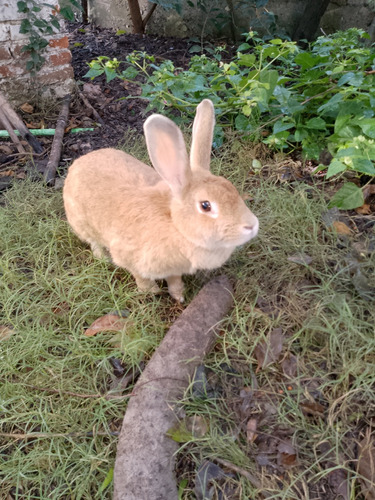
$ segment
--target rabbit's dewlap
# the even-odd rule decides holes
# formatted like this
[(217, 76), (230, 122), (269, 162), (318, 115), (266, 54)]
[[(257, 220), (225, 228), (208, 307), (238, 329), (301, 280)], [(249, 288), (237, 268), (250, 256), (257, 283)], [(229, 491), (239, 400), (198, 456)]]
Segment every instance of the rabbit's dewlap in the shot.
[(140, 290), (158, 292), (157, 279), (167, 279), (169, 293), (177, 300), (183, 302), (183, 284), (181, 275), (193, 273), (199, 269), (212, 269), (220, 267), (238, 246), (247, 242), (257, 235), (259, 223), (256, 217), (247, 207), (235, 188), (228, 180), (211, 174), (209, 170), (214, 123), (214, 109), (210, 100), (204, 100), (197, 108), (193, 126), (193, 137), (189, 160), (181, 131), (170, 119), (154, 114), (146, 120), (144, 127), (147, 146), (154, 169), (121, 151), (113, 149), (103, 149), (92, 152), (76, 160), (69, 169), (63, 191), (64, 203), (68, 221), (79, 238), (90, 244), (95, 256), (103, 256), (106, 248), (115, 264), (128, 270), (133, 274)]

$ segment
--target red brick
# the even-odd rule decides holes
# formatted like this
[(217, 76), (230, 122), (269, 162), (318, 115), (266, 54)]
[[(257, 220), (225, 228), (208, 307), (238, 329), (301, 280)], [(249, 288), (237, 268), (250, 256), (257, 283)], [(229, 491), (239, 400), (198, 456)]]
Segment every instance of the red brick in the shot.
[(67, 36), (64, 36), (64, 37), (57, 39), (51, 39), (49, 43), (49, 46), (52, 48), (68, 48), (69, 44), (69, 41)]
[(15, 74), (14, 67), (13, 69), (11, 63), (9, 60), (8, 64), (0, 64), (0, 76), (5, 78), (13, 76), (15, 76)]
[(10, 53), (9, 49), (10, 48), (0, 47), (0, 61), (8, 60), (10, 57)]
[(54, 54), (49, 57), (49, 62), (54, 66), (61, 66), (70, 63), (71, 61), (72, 55), (71, 57), (71, 52), (67, 50), (63, 50), (57, 54)]
[(46, 74), (42, 75), (37, 75), (38, 81), (41, 83), (45, 84), (49, 84), (58, 82), (62, 82), (68, 79), (73, 79), (74, 75), (73, 70), (71, 66), (68, 66), (68, 67), (50, 72)]

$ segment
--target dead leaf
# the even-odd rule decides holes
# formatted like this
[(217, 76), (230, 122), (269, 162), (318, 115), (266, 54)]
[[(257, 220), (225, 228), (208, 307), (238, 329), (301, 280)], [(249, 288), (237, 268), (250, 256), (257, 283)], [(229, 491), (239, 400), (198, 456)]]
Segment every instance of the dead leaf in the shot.
[(26, 113), (31, 114), (34, 112), (34, 107), (28, 103), (25, 103), (20, 106), (20, 108), (21, 110)]
[(286, 259), (290, 262), (291, 262), (302, 265), (306, 265), (306, 266), (311, 264), (313, 260), (312, 257), (306, 254), (302, 253), (298, 253), (291, 256)]
[(306, 401), (301, 403), (300, 402), (300, 406), (302, 411), (305, 415), (310, 415), (317, 416), (321, 418), (323, 418), (324, 417), (325, 407), (319, 403), (317, 402)]
[(289, 441), (282, 441), (278, 446), (278, 455), (277, 459), (278, 465), (282, 465), (283, 467), (288, 468), (296, 465), (297, 461), (297, 454), (291, 442)]
[(355, 209), (356, 212), (361, 215), (369, 215), (372, 213), (371, 206), (368, 204), (366, 203), (362, 205), (362, 206)]
[(11, 155), (13, 152), (12, 148), (10, 146), (4, 145), (0, 145), (0, 152), (5, 154), (6, 155)]
[(344, 222), (338, 221), (334, 221), (332, 225), (334, 231), (339, 234), (341, 235), (345, 235), (349, 236), (352, 235), (352, 231)]
[(14, 334), (17, 332), (13, 329), (5, 325), (0, 325), (0, 341), (7, 340)]
[(358, 450), (359, 454), (358, 461), (358, 471), (361, 476), (360, 480), (362, 492), (366, 500), (375, 500), (375, 442), (374, 437), (368, 429), (364, 438), (358, 445)]
[(274, 328), (270, 333), (266, 339), (259, 342), (253, 351), (258, 362), (258, 365), (256, 371), (257, 372), (261, 369), (275, 362), (279, 359), (282, 349), (283, 342), (284, 338), (281, 328)]
[(247, 423), (246, 428), (247, 440), (249, 443), (253, 443), (257, 437), (256, 431), (257, 429), (257, 419), (253, 418), (250, 418)]
[(290, 378), (293, 379), (296, 377), (297, 373), (297, 357), (291, 353), (288, 353), (284, 358), (281, 363), (281, 367), (285, 375)]
[(85, 83), (83, 86), (83, 92), (90, 98), (97, 99), (95, 98), (102, 97), (102, 92), (101, 87), (102, 86), (91, 83)]
[(128, 322), (127, 318), (124, 318), (112, 313), (111, 313), (99, 318), (93, 322), (89, 328), (84, 332), (84, 335), (90, 337), (103, 332), (107, 331), (115, 332), (119, 332), (124, 331), (126, 327)]
[(199, 415), (195, 415), (184, 418), (186, 429), (195, 438), (202, 438), (207, 434), (208, 430), (208, 424), (205, 418)]

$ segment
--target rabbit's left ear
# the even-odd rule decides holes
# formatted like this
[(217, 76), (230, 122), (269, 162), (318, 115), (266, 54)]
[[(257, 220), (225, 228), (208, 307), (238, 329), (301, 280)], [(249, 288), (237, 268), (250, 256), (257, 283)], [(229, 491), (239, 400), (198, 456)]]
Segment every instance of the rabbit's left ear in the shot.
[(202, 169), (210, 170), (210, 162), (215, 121), (215, 116), (214, 107), (212, 101), (208, 99), (205, 99), (198, 105), (195, 118), (193, 123), (192, 142), (190, 154), (190, 162), (192, 170), (198, 169)]
[(147, 146), (150, 158), (153, 165), (159, 174), (169, 185), (174, 195), (179, 196), (184, 188), (188, 186), (191, 176), (191, 171), (189, 166), (188, 157), (184, 140), (182, 133), (175, 123), (168, 118), (158, 114), (154, 114), (148, 118), (144, 124), (144, 128)]

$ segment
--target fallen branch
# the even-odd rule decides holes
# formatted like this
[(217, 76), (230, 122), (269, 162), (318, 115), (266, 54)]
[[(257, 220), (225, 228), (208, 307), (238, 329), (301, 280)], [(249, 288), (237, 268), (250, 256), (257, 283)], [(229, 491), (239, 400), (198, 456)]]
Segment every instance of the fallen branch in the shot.
[(25, 150), (19, 139), (13, 130), (13, 127), (9, 121), (4, 111), (0, 108), (0, 121), (7, 131), (12, 141), (15, 145), (19, 153), (24, 154)]
[(66, 125), (68, 118), (69, 110), (69, 106), (71, 97), (68, 93), (63, 99), (62, 106), (57, 122), (49, 160), (47, 164), (46, 169), (44, 174), (46, 183), (49, 184), (53, 184), (55, 179), (57, 169), (60, 159), (63, 139)]
[(160, 499), (177, 500), (178, 496), (174, 470), (174, 457), (179, 445), (165, 434), (176, 422), (177, 418), (174, 408), (178, 400), (183, 394), (193, 377), (194, 371), (214, 345), (220, 322), (232, 305), (232, 288), (226, 276), (213, 279), (205, 286), (172, 326), (159, 347), (155, 352), (134, 388), (124, 419), (117, 450), (114, 477), (114, 500), (155, 500)]
[(102, 125), (104, 125), (104, 121), (103, 120), (100, 116), (99, 114), (91, 104), (84, 94), (81, 92), (79, 92), (79, 95), (81, 99), (87, 108), (88, 108), (92, 111), (93, 115), (97, 122), (98, 122)]
[[(29, 131), (29, 130), (18, 115), (13, 109), (6, 99), (4, 95), (0, 91), (0, 117), (13, 142), (16, 144), (18, 150), (21, 152), (18, 146), (20, 142), (17, 138), (13, 130), (13, 129), (17, 129), (21, 136), (31, 145), (35, 152), (39, 154), (43, 152), (43, 148), (42, 146)], [(5, 117), (5, 123), (4, 121), (4, 115)], [(8, 126), (6, 123), (8, 121)], [(21, 144), (22, 150), (23, 148)]]

